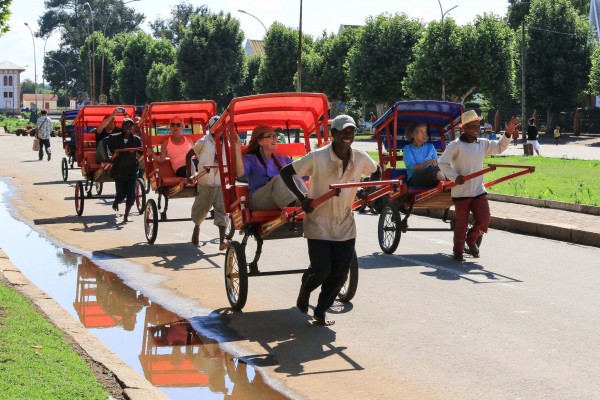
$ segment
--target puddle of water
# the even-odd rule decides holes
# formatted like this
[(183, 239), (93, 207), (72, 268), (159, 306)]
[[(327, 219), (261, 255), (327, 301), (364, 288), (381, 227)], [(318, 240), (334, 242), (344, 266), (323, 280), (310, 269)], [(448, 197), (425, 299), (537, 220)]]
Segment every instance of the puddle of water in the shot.
[(261, 375), (243, 361), (221, 350), (218, 343), (195, 330), (189, 320), (180, 317), (148, 299), (141, 293), (129, 287), (114, 273), (104, 270), (88, 258), (53, 244), (26, 225), (12, 218), (8, 211), (5, 198), (8, 193), (8, 186), (0, 180), (0, 246), (14, 264), (36, 285), (60, 304), (126, 362), (162, 391), (171, 399), (285, 399), (289, 398), (267, 386)]

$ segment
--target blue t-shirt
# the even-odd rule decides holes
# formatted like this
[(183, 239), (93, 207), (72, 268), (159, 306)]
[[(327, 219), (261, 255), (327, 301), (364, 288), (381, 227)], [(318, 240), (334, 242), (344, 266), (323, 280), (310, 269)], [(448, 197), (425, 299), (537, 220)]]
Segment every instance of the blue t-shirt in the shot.
[[(254, 192), (269, 182), (270, 179), (276, 176), (280, 173), (278, 168), (274, 161), (263, 157), (267, 169), (260, 162), (258, 158), (255, 154), (243, 154), (244, 172), (244, 179), (248, 180), (250, 197), (253, 197)], [(291, 158), (284, 156), (279, 156), (275, 156), (282, 168), (292, 162)]]
[[(404, 146), (403, 151), (403, 158), (405, 165), (407, 169), (407, 181), (411, 178), (414, 173), (414, 169), (415, 165), (423, 163), (426, 161), (433, 159), (438, 160), (437, 153), (434, 146), (430, 143), (424, 143), (422, 146), (418, 147), (411, 144)], [(428, 164), (424, 169), (431, 167)]]

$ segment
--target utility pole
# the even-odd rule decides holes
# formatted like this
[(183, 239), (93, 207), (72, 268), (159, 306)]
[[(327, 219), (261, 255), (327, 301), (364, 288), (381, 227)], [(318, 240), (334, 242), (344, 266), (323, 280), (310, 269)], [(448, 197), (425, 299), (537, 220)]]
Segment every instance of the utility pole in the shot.
[(521, 99), (521, 124), (522, 140), (526, 140), (526, 131), (525, 127), (527, 126), (526, 111), (526, 81), (525, 77), (526, 69), (525, 41), (525, 19), (522, 22), (522, 42), (521, 49), (522, 53), (521, 70), (521, 92), (522, 90)]
[(296, 92), (301, 92), (301, 79), (302, 67), (301, 62), (302, 64), (302, 0), (300, 0), (300, 12), (299, 29), (299, 33), (298, 56), (297, 79), (297, 85)]

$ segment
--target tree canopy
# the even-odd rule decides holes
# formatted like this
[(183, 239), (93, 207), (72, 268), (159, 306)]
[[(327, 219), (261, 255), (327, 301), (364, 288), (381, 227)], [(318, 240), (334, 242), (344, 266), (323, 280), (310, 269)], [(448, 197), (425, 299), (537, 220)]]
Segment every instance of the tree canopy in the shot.
[(0, 0), (0, 36), (8, 31), (9, 29), (8, 21), (11, 14), (9, 6), (10, 7), (12, 0)]
[(171, 8), (171, 16), (168, 18), (158, 18), (150, 24), (154, 37), (160, 38), (164, 38), (172, 42), (176, 46), (178, 45), (183, 35), (184, 31), (189, 25), (193, 16), (196, 15), (206, 16), (210, 13), (209, 9), (204, 5), (197, 7), (185, 2), (181, 2)]

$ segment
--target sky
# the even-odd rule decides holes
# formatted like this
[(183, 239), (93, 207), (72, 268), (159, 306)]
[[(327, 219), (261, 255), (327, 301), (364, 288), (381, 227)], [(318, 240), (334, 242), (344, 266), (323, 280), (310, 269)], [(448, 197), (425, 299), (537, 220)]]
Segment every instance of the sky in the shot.
[[(322, 32), (337, 33), (340, 25), (364, 25), (366, 18), (384, 13), (404, 13), (409, 17), (427, 22), (440, 19), (442, 15), (439, 0), (303, 0), (302, 21), (302, 31), (315, 37), (320, 36)], [(0, 62), (9, 61), (27, 69), (21, 75), (21, 80), (37, 78), (38, 83), (42, 83), (42, 66), (44, 50), (48, 51), (58, 49), (60, 36), (57, 30), (46, 42), (40, 38), (35, 38), (35, 61), (31, 34), (24, 22), (28, 23), (34, 33), (38, 30), (37, 20), (45, 11), (44, 0), (12, 0), (9, 32), (0, 37)], [(247, 39), (262, 39), (265, 33), (264, 24), (267, 28), (276, 21), (297, 30), (300, 17), (300, 0), (186, 0), (195, 6), (206, 5), (212, 12), (227, 11), (238, 19)], [(476, 16), (485, 13), (493, 13), (503, 16), (507, 13), (508, 0), (440, 0), (446, 18), (451, 17), (460, 25), (472, 22)], [(184, 0), (140, 0), (127, 5), (146, 15), (142, 28), (150, 33), (148, 23), (159, 17), (168, 17), (172, 6)], [(257, 18), (238, 12), (244, 10)], [(98, 26), (102, 23), (95, 20), (94, 25)]]

